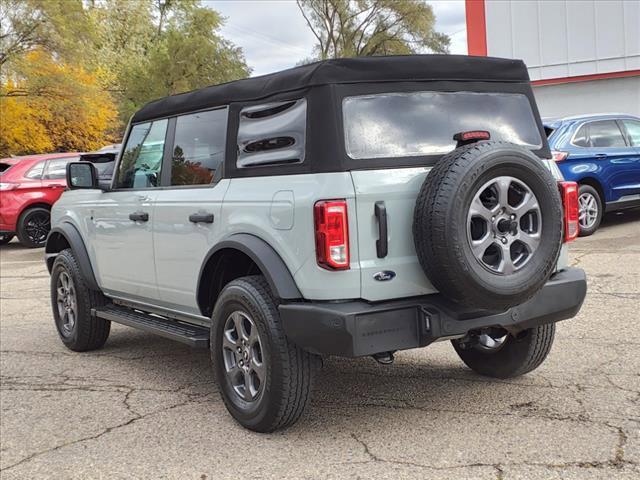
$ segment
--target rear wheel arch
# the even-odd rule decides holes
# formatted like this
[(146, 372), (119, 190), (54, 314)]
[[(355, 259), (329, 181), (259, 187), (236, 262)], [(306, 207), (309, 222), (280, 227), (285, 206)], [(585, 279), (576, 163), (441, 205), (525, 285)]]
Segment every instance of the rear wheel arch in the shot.
[(235, 279), (249, 275), (263, 275), (275, 297), (282, 299), (298, 299), (302, 297), (288, 268), (277, 252), (266, 242), (258, 237), (248, 234), (235, 234), (212, 248), (205, 258), (199, 276), (197, 291), (197, 300), (201, 313), (205, 316), (211, 316), (218, 296), (226, 284)]
[(52, 205), (47, 203), (41, 202), (36, 202), (24, 206), (20, 212), (20, 216), (21, 215), (26, 211), (33, 208), (44, 208), (51, 211)]
[(47, 267), (50, 273), (57, 254), (67, 248), (71, 249), (78, 264), (81, 272), (86, 283), (89, 288), (96, 291), (101, 291), (97, 283), (84, 242), (77, 228), (70, 223), (65, 222), (54, 227), (50, 232), (45, 247), (45, 256)]
[(598, 180), (592, 177), (587, 177), (580, 179), (577, 183), (580, 185), (588, 185), (593, 187), (598, 193), (600, 197), (601, 202), (604, 206), (606, 203), (606, 198), (603, 186)]

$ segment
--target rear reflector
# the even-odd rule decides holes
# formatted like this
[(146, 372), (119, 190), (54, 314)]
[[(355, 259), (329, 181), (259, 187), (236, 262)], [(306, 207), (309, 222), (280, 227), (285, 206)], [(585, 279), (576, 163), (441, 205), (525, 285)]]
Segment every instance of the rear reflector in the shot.
[(315, 234), (316, 244), (317, 264), (323, 268), (331, 270), (338, 270), (349, 269), (349, 246), (347, 204), (345, 200), (329, 200), (317, 202), (314, 207)]
[(557, 162), (565, 160), (568, 156), (569, 155), (568, 152), (555, 151), (551, 151), (553, 160)]
[(453, 139), (459, 142), (466, 142), (472, 140), (490, 140), (490, 133), (487, 131), (468, 131), (466, 132), (461, 132), (454, 135)]
[(566, 243), (575, 240), (579, 233), (579, 219), (578, 196), (578, 186), (576, 182), (558, 182), (564, 210), (564, 242)]

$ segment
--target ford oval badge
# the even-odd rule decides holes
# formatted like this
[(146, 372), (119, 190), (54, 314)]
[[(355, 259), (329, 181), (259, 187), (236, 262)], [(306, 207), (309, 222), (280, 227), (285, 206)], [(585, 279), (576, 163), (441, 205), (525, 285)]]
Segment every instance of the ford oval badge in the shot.
[(386, 271), (381, 271), (374, 274), (373, 277), (376, 281), (389, 281), (395, 278), (396, 274), (395, 272), (388, 270), (384, 270)]

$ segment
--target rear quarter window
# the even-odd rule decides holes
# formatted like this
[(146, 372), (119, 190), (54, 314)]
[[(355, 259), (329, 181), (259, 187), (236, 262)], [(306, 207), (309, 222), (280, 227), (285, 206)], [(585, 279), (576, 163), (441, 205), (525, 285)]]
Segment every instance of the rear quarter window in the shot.
[(304, 162), (305, 148), (307, 105), (306, 98), (296, 100), (258, 105), (243, 108), (241, 112), (238, 133), (238, 149), (237, 168), (243, 168), (270, 165), (300, 163)]
[(343, 112), (345, 142), (348, 155), (354, 159), (405, 157), (444, 154), (453, 150), (457, 144), (452, 138), (456, 133), (474, 130), (485, 130), (490, 132), (492, 140), (502, 140), (536, 149), (542, 148), (542, 141), (529, 100), (525, 95), (463, 92), (426, 92), (393, 93), (348, 97), (343, 100)]

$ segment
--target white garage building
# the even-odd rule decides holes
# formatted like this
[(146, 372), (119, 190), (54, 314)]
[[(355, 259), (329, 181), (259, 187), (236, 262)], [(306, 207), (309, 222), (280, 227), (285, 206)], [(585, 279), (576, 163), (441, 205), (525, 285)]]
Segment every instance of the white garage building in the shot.
[(640, 115), (640, 0), (466, 0), (467, 41), (469, 55), (484, 55), (523, 59), (527, 65), (542, 117), (556, 117), (581, 114), (615, 112)]

